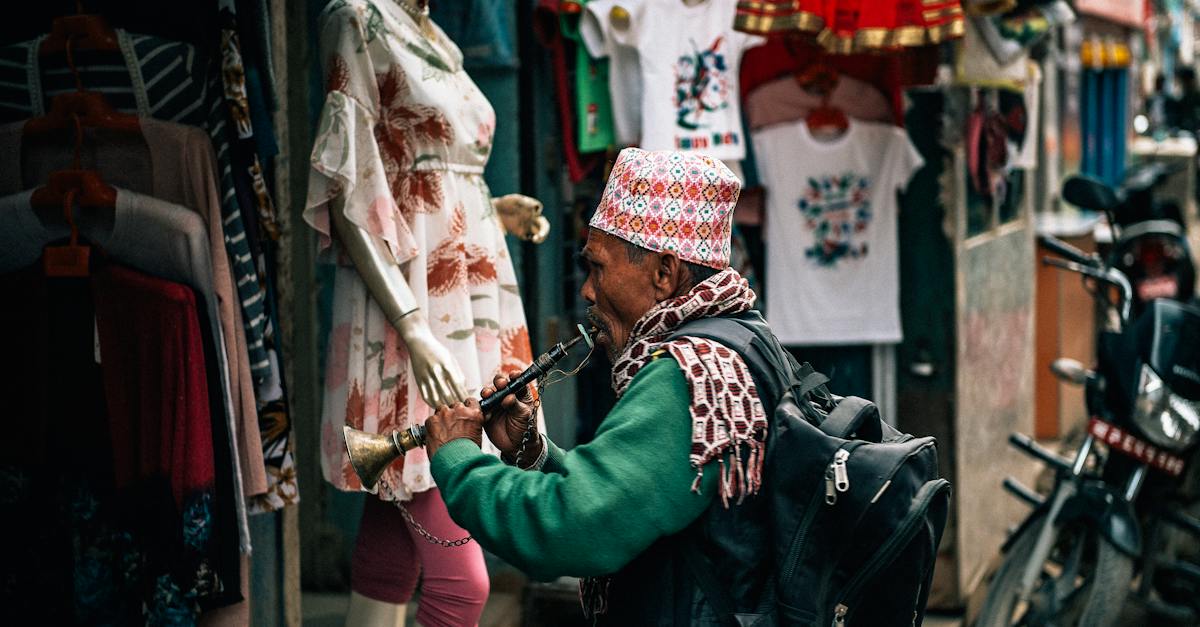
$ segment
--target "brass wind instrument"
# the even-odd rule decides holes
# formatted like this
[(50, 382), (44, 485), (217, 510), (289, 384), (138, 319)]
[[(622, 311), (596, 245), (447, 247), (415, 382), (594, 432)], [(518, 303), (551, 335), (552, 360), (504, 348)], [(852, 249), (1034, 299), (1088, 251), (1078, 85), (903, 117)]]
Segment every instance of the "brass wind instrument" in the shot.
[[(365, 490), (374, 493), (379, 479), (386, 468), (407, 451), (425, 445), (425, 428), (423, 424), (385, 434), (375, 434), (344, 426), (345, 443), (350, 462)], [(480, 402), (481, 410), (486, 413), (509, 395), (524, 389), (529, 383), (549, 373), (554, 366), (565, 357), (570, 349), (583, 340), (591, 349), (596, 328), (586, 329), (581, 325), (577, 325), (580, 334), (567, 342), (561, 342), (535, 359), (532, 365), (510, 381), (508, 385)]]

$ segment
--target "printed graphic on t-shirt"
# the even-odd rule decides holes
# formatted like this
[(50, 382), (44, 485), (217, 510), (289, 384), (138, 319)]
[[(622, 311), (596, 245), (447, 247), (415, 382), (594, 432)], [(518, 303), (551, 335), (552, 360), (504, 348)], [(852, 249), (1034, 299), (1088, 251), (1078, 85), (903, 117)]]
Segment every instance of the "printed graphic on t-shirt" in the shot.
[(736, 145), (740, 143), (739, 133), (735, 131), (709, 133), (697, 132), (712, 127), (711, 114), (728, 108), (731, 88), (724, 35), (719, 35), (707, 47), (701, 48), (695, 40), (691, 40), (692, 52), (679, 56), (675, 66), (675, 97), (676, 119), (677, 133), (675, 137), (675, 148), (685, 150), (701, 149), (725, 145)]
[(807, 258), (820, 266), (835, 267), (843, 259), (865, 259), (870, 251), (865, 234), (873, 217), (870, 199), (870, 182), (868, 177), (849, 172), (839, 175), (809, 178), (807, 187), (797, 204), (814, 243), (804, 251)]

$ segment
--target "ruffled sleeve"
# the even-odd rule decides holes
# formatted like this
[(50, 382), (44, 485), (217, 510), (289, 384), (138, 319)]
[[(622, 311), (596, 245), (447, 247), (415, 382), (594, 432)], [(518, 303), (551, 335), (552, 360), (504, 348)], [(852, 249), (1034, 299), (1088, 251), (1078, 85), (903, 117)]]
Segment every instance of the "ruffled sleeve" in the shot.
[(321, 249), (330, 246), (332, 200), (338, 197), (344, 198), (343, 211), (351, 222), (384, 241), (397, 262), (407, 261), (418, 254), (418, 245), (411, 228), (401, 213), (390, 188), (381, 152), (374, 131), (379, 109), (378, 88), (370, 48), (376, 36), (367, 32), (363, 26), (370, 17), (361, 15), (354, 4), (344, 4), (322, 16), (322, 37), (321, 50), (325, 54), (326, 96), (310, 161), (311, 168), (304, 219), (319, 232)]

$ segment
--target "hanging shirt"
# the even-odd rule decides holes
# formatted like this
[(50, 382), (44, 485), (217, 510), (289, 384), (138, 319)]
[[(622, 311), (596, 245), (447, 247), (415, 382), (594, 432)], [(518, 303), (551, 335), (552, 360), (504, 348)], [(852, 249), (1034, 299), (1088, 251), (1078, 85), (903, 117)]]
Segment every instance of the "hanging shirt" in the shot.
[(569, 178), (574, 184), (582, 181), (600, 162), (599, 158), (581, 156), (577, 144), (575, 107), (569, 77), (569, 66), (573, 66), (573, 59), (568, 56), (569, 48), (560, 28), (559, 12), (561, 8), (558, 0), (537, 0), (534, 10), (532, 26), (536, 38), (547, 50), (550, 56), (555, 96), (560, 124), (563, 155)]
[(578, 148), (581, 153), (603, 151), (614, 143), (613, 123), (608, 85), (610, 79), (609, 60), (605, 58), (594, 58), (589, 54), (580, 34), (580, 15), (559, 12), (560, 30), (565, 38), (574, 42), (574, 92), (578, 133)]
[(721, 160), (742, 160), (745, 155), (745, 138), (741, 123), (738, 78), (741, 55), (745, 49), (762, 41), (760, 37), (733, 31), (733, 22), (736, 0), (707, 0), (690, 6), (680, 1), (643, 3), (632, 13), (628, 30), (612, 29), (617, 42), (637, 48), (643, 85), (641, 100), (642, 134), (639, 146), (648, 150), (673, 150), (702, 153)]
[[(234, 182), (235, 161), (228, 134), (227, 109), (216, 66), (202, 63), (203, 56), (190, 44), (115, 29), (120, 51), (79, 51), (74, 58), (84, 90), (100, 91), (115, 110), (202, 128), (210, 136), (217, 158), (219, 199), (228, 256), (234, 274), (251, 371), (256, 379), (268, 376), (270, 366), (264, 343), (266, 320), (263, 291), (248, 241), (246, 221), (253, 218), (239, 202)], [(63, 55), (43, 58), (36, 53), (45, 36), (0, 48), (0, 122), (16, 122), (46, 114), (53, 96), (75, 91), (77, 87)]]
[(640, 112), (642, 88), (640, 64), (637, 49), (632, 46), (622, 44), (618, 32), (629, 28), (629, 20), (618, 16), (627, 15), (641, 5), (642, 0), (590, 0), (586, 5), (579, 27), (579, 35), (589, 55), (596, 59), (608, 59), (608, 88), (615, 141), (621, 147), (636, 145), (639, 141), (641, 130)]
[[(241, 473), (247, 498), (268, 492), (268, 481), (263, 458), (249, 348), (244, 334), (237, 331), (244, 328), (242, 308), (237, 306), (234, 261), (227, 256), (227, 240), (235, 235), (226, 232), (217, 185), (217, 164), (211, 142), (205, 132), (195, 127), (149, 118), (140, 118), (140, 131), (137, 135), (98, 129), (85, 129), (84, 147), (79, 159), (83, 168), (96, 170), (108, 184), (162, 201), (164, 205), (200, 215), (207, 227), (199, 232), (207, 238), (212, 267), (207, 276), (216, 293), (229, 367), (228, 376), (234, 416), (243, 427)], [(73, 141), (70, 136), (44, 137), (35, 142), (22, 139), (22, 124), (0, 125), (0, 154), (19, 155), (19, 167), (0, 170), (0, 194), (9, 194), (36, 187), (48, 178), (50, 171), (71, 168)], [(151, 263), (145, 270), (159, 274)]]
[[(747, 123), (751, 131), (782, 122), (792, 122), (806, 118), (810, 111), (822, 105), (822, 97), (804, 89), (793, 76), (789, 75), (757, 87), (745, 97), (745, 108)], [(842, 110), (847, 116), (858, 120), (890, 123), (893, 117), (891, 104), (881, 91), (872, 84), (847, 76), (840, 76), (829, 97), (829, 102), (832, 107)]]
[(141, 275), (94, 257), (89, 278), (47, 278), (39, 264), (0, 275), (0, 285), (6, 294), (20, 294), (0, 310), (3, 346), (25, 357), (0, 383), (8, 409), (23, 419), (12, 422), (6, 434), (1, 478), (10, 491), (2, 507), (7, 531), (1, 548), (0, 573), (10, 583), (0, 597), (7, 601), (5, 616), (11, 624), (193, 625), (200, 605), (229, 602), (229, 588), (238, 586), (238, 571), (222, 568), (237, 555), (236, 528), (221, 524), (232, 500), (221, 501), (219, 491), (232, 483), (228, 474), (220, 485), (215, 446), (221, 412), (210, 413), (207, 356), (195, 293), (187, 287)]
[(780, 341), (788, 345), (894, 343), (902, 339), (899, 310), (897, 225), (898, 193), (923, 162), (903, 130), (887, 124), (852, 121), (841, 137), (828, 141), (815, 140), (804, 121), (782, 124), (756, 131), (753, 138), (760, 179), (767, 188), (767, 318)]
[[(222, 591), (214, 576), (216, 541), (212, 533), (216, 472), (214, 463), (213, 428), (208, 404), (209, 392), (200, 324), (193, 291), (185, 285), (162, 280), (114, 264), (96, 270), (92, 279), (99, 350), (105, 390), (115, 487), (126, 491), (144, 483), (166, 482), (174, 508), (163, 508), (178, 513), (185, 550), (170, 556), (190, 577), (180, 587), (197, 597)], [(143, 488), (140, 498), (163, 497), (157, 490)]]
[[(227, 359), (230, 336), (238, 337), (236, 327), (223, 321), (229, 318), (222, 303), (232, 303), (234, 291), (227, 264), (221, 272), (213, 264), (210, 241), (204, 218), (193, 210), (118, 188), (113, 225), (93, 224), (86, 214), (78, 216), (81, 235), (98, 246), (111, 257), (138, 270), (187, 285), (194, 289), (207, 306), (206, 317), (210, 325), (210, 336), (219, 344), (214, 348), (218, 358), (224, 404), (225, 425), (228, 430), (228, 457), (232, 470), (234, 499), (240, 543), (244, 551), (249, 552), (250, 541), (244, 494), (245, 468), (256, 447), (261, 447), (255, 420), (237, 419), (229, 383), (230, 376), (238, 369)], [(30, 207), (30, 191), (0, 198), (0, 249), (7, 252), (0, 257), (0, 272), (7, 272), (34, 263), (47, 243), (67, 237), (70, 231), (61, 223), (43, 224)]]

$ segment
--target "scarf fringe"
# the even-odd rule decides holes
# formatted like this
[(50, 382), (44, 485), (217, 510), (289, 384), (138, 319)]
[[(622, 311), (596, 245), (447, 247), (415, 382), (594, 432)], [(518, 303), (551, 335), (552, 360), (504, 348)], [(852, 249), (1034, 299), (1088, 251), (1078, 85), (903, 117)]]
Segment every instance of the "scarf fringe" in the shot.
[[(737, 354), (711, 340), (687, 337), (663, 344), (669, 333), (680, 325), (695, 319), (740, 313), (752, 307), (756, 297), (746, 281), (730, 267), (693, 288), (688, 294), (656, 305), (634, 324), (629, 342), (613, 367), (612, 387), (620, 399), (639, 370), (652, 360), (653, 352), (660, 346), (668, 348), (687, 378), (692, 397), (690, 412), (693, 424), (693, 446), (689, 459), (697, 472), (690, 491), (700, 493), (704, 467), (715, 459), (718, 463), (718, 490), (723, 506), (728, 509), (731, 501), (740, 504), (746, 496), (759, 493), (762, 481), (767, 421), (748, 367)], [(591, 619), (607, 611), (609, 577), (589, 577), (580, 580), (580, 599), (585, 617)], [(714, 390), (713, 381), (724, 381), (727, 385)], [(742, 385), (731, 391), (729, 383), (736, 382)]]
[[(729, 508), (731, 499), (740, 506), (746, 496), (752, 496), (758, 494), (762, 486), (763, 467), (765, 460), (765, 442), (752, 437), (730, 441), (712, 456), (696, 466), (696, 475), (691, 486), (692, 493), (700, 493), (704, 469), (708, 462), (715, 458), (719, 464), (718, 477), (718, 493), (726, 510)], [(742, 445), (748, 449), (743, 457)]]
[(611, 576), (601, 576), (599, 577), (589, 577), (581, 578), (579, 582), (579, 594), (581, 606), (585, 619), (592, 620), (596, 617), (607, 613), (608, 592), (611, 581)]

